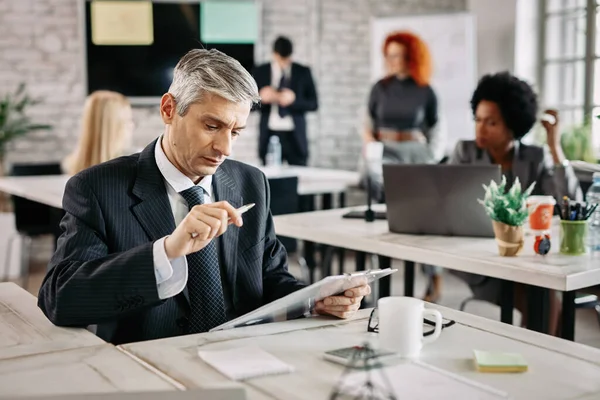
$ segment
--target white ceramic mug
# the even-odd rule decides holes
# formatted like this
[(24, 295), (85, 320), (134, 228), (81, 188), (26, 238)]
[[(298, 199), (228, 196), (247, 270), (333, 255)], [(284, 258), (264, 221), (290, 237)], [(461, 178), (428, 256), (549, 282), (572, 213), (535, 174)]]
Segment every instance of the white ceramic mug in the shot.
[[(432, 309), (425, 309), (424, 302), (418, 299), (410, 297), (385, 297), (378, 301), (379, 344), (382, 349), (392, 351), (403, 357), (417, 357), (420, 353), (422, 346), (437, 339), (440, 335), (442, 327), (442, 316), (439, 311)], [(435, 329), (432, 335), (423, 337), (423, 318), (429, 316), (435, 320)]]

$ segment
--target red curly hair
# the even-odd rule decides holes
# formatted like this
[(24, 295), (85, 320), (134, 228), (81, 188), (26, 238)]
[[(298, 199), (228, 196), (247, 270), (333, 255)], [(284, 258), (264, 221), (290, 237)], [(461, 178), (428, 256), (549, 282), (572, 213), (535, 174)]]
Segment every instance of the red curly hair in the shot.
[(382, 48), (384, 57), (387, 55), (387, 49), (390, 43), (396, 43), (405, 46), (406, 50), (408, 69), (408, 73), (419, 86), (424, 86), (429, 84), (432, 73), (432, 65), (430, 53), (428, 48), (424, 41), (414, 34), (407, 31), (397, 31), (389, 34), (385, 40)]

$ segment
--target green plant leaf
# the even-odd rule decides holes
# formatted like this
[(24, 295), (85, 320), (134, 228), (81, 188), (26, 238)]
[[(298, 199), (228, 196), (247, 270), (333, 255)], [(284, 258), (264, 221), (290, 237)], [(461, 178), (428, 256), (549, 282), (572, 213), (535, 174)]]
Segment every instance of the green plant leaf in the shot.
[(40, 100), (32, 98), (26, 93), (26, 87), (24, 83), (20, 83), (15, 92), (5, 94), (0, 102), (0, 154), (3, 154), (7, 143), (30, 132), (35, 131), (51, 129), (51, 125), (46, 124), (34, 123), (26, 113), (29, 108), (40, 103)]
[(534, 187), (534, 183), (524, 192), (522, 192), (522, 187), (517, 177), (509, 191), (505, 190), (507, 182), (504, 175), (500, 184), (492, 181), (489, 186), (484, 185), (485, 192), (484, 199), (478, 201), (482, 205), (490, 218), (508, 225), (515, 226), (519, 226), (523, 224), (527, 218), (528, 212), (526, 205), (526, 199), (530, 194)]

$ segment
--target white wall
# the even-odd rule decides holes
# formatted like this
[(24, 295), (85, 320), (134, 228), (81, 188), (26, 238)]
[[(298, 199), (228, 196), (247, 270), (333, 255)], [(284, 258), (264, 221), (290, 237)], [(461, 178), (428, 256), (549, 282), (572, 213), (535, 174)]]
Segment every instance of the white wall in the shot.
[[(517, 0), (468, 0), (467, 7), (475, 16), (476, 20), (477, 56), (477, 76), (502, 71), (514, 72), (515, 62), (515, 32), (516, 24)], [(530, 0), (520, 0), (523, 1), (532, 1)]]
[(538, 38), (539, 33), (538, 29), (540, 25), (538, 8), (540, 0), (517, 0), (516, 26), (515, 43), (515, 74), (533, 85), (539, 91), (537, 87), (537, 75), (539, 62), (537, 57), (539, 49)]
[[(309, 114), (308, 125), (311, 165), (355, 170), (361, 145), (360, 132), (362, 125), (361, 121), (370, 86), (369, 71), (370, 42), (369, 27), (371, 17), (458, 12), (467, 10), (465, 0), (262, 0), (262, 26), (259, 38), (261, 49), (257, 62), (268, 60), (272, 42), (276, 36), (281, 34), (289, 36), (294, 43), (294, 58), (300, 62), (309, 64), (313, 70), (319, 96), (319, 112)], [(79, 35), (80, 24), (77, 4), (83, 0), (0, 0), (0, 95), (15, 88), (20, 81), (27, 82), (30, 95), (44, 98), (44, 103), (31, 109), (31, 115), (37, 122), (55, 125), (51, 132), (39, 131), (15, 141), (7, 155), (8, 162), (38, 162), (59, 160), (73, 148), (79, 129), (79, 123), (84, 95), (84, 86), (82, 66), (83, 40)], [(133, 144), (137, 148), (142, 147), (161, 133), (164, 128), (156, 107), (144, 107), (133, 110), (136, 127)], [(254, 112), (248, 122), (249, 129), (239, 139), (234, 150), (237, 159), (252, 162), (257, 160), (257, 134), (258, 116)]]

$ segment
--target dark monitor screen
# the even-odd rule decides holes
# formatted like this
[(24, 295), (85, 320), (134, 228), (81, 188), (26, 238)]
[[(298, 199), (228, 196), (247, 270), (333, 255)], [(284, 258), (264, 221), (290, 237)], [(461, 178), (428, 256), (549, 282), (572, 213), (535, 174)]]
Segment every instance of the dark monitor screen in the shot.
[(87, 93), (102, 89), (117, 91), (131, 98), (141, 97), (150, 98), (159, 97), (166, 93), (171, 82), (173, 69), (181, 57), (190, 50), (196, 48), (217, 49), (235, 58), (249, 71), (254, 67), (254, 45), (229, 43), (225, 44), (203, 43), (200, 34), (201, 9), (199, 3), (182, 2), (152, 3), (154, 39), (152, 45), (96, 45), (92, 42), (91, 25), (91, 1), (85, 1), (85, 15), (87, 86)]

